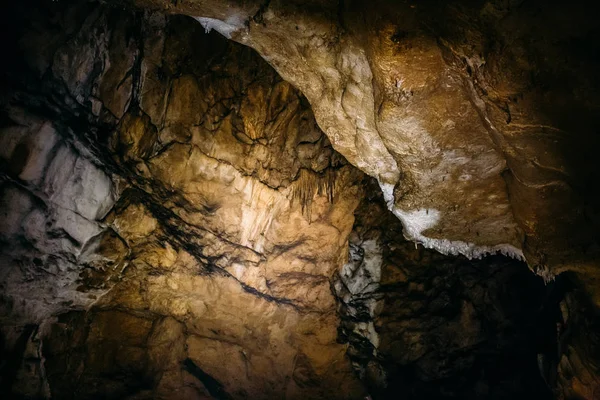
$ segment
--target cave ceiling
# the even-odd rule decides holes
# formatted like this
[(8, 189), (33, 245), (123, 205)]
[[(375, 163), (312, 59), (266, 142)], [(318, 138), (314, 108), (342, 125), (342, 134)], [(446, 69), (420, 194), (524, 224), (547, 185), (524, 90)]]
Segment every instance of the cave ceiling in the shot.
[(487, 253), (501, 252), (518, 258), (524, 256), (530, 266), (549, 278), (566, 269), (591, 267), (582, 253), (597, 255), (598, 248), (592, 237), (597, 228), (597, 196), (592, 187), (599, 174), (594, 152), (598, 142), (598, 82), (590, 74), (597, 65), (597, 48), (581, 48), (597, 31), (595, 21), (585, 18), (586, 8), (577, 2), (566, 9), (560, 1), (547, 4), (523, 1), (446, 3), (432, 2), (326, 2), (215, 2), (205, 1), (165, 2), (140, 0), (136, 4), (194, 17), (206, 28), (255, 49), (280, 75), (306, 95), (319, 125), (334, 147), (351, 163), (378, 180), (389, 207), (404, 224), (404, 236), (444, 253), (477, 257)]
[(29, 0), (2, 6), (3, 62), (0, 86), (0, 356), (0, 389), (21, 398), (341, 399), (432, 398), (489, 398), (592, 399), (600, 393), (598, 307), (600, 303), (599, 190), (600, 29), (584, 2), (500, 1), (308, 1), (116, 0), (93, 2)]

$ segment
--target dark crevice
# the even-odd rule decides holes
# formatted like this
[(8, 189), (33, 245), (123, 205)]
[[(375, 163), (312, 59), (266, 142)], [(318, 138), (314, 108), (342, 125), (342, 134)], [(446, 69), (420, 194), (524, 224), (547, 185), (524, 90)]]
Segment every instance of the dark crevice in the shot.
[(188, 358), (184, 360), (183, 365), (186, 371), (187, 371), (199, 380), (213, 397), (218, 400), (231, 400), (233, 399), (225, 390), (223, 385), (219, 381), (212, 377), (204, 371), (195, 363), (190, 359)]
[(26, 347), (30, 338), (39, 327), (36, 325), (26, 325), (23, 328), (12, 348), (7, 348), (8, 344), (4, 335), (0, 334), (0, 355), (3, 357), (0, 357), (0, 381), (0, 394), (4, 394), (10, 398), (14, 395), (12, 389), (17, 378), (17, 374), (21, 368)]

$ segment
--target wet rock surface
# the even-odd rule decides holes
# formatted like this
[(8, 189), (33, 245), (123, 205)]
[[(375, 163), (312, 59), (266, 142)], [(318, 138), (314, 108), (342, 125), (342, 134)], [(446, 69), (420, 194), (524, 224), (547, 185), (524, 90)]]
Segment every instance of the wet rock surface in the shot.
[[(7, 38), (0, 49), (11, 61), (2, 67), (0, 154), (0, 390), (16, 398), (182, 398), (186, 399), (365, 398), (595, 398), (598, 389), (598, 344), (594, 278), (593, 207), (582, 214), (580, 204), (594, 200), (577, 185), (595, 176), (595, 171), (566, 178), (553, 165), (564, 161), (548, 144), (568, 129), (537, 121), (531, 107), (542, 95), (555, 108), (556, 99), (527, 85), (515, 94), (526, 65), (504, 65), (509, 51), (475, 35), (486, 20), (505, 33), (520, 17), (494, 5), (450, 8), (448, 22), (428, 31), (419, 24), (438, 20), (430, 5), (378, 7), (360, 17), (360, 5), (300, 7), (272, 2), (265, 5), (217, 5), (210, 2), (180, 2), (171, 4), (140, 2), (146, 8), (116, 7), (91, 2), (27, 2), (11, 4), (3, 15)], [(448, 252), (475, 256), (498, 249), (517, 257), (523, 248), (528, 264), (552, 282), (533, 276), (523, 261), (497, 256), (476, 260), (438, 254), (402, 237)], [(577, 97), (579, 116), (593, 109), (593, 89)], [(558, 133), (529, 143), (537, 128)], [(475, 47), (457, 44), (456, 30), (461, 29)], [(570, 196), (546, 190), (568, 181)], [(472, 17), (480, 10), (475, 24), (455, 25), (456, 19)], [(212, 28), (259, 51), (226, 40)], [(562, 64), (546, 73), (566, 73)], [(474, 55), (483, 47), (486, 63)], [(576, 218), (589, 218), (583, 230)], [(580, 137), (595, 126), (592, 118)], [(552, 274), (573, 269), (552, 281)]]

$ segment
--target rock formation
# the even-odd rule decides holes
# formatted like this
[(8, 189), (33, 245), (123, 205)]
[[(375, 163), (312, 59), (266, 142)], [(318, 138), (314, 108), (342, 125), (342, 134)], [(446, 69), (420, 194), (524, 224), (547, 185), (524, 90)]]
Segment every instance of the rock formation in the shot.
[(89, 2), (28, 0), (3, 6), (4, 62), (1, 78), (0, 174), (0, 390), (10, 398), (251, 399), (597, 398), (600, 394), (598, 316), (598, 211), (595, 184), (599, 169), (596, 161), (598, 30), (583, 6), (532, 2), (293, 2), (183, 1)]

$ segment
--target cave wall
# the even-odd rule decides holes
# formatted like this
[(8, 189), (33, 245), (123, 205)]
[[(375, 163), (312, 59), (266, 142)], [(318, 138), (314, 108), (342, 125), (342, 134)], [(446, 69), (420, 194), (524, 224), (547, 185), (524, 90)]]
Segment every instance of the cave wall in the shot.
[[(346, 345), (336, 343), (338, 320), (329, 278), (346, 257), (346, 241), (352, 226), (359, 188), (354, 182), (359, 173), (335, 152), (316, 124), (305, 99), (250, 50), (205, 33), (203, 27), (190, 18), (126, 12), (84, 2), (77, 6), (53, 5), (28, 21), (19, 49), (24, 63), (10, 72), (13, 93), (5, 113), (3, 195), (7, 220), (3, 227), (6, 264), (3, 285), (5, 330), (23, 321), (41, 324), (51, 333), (41, 367), (55, 397), (125, 396), (147, 387), (166, 399), (174, 394), (194, 399), (204, 390), (206, 396), (245, 398), (301, 397), (360, 398), (363, 389), (345, 356)], [(56, 323), (44, 320), (67, 310), (87, 308), (93, 304), (100, 311), (92, 317), (60, 317)], [(37, 52), (54, 28), (70, 34), (57, 41), (52, 55)], [(67, 336), (80, 325), (82, 340)], [(52, 363), (66, 351), (68, 361)], [(22, 201), (34, 196), (34, 206)], [(80, 365), (74, 353), (83, 353)]]
[(530, 267), (549, 280), (563, 271), (577, 271), (589, 294), (597, 301), (595, 285), (598, 280), (598, 244), (594, 234), (598, 229), (598, 193), (594, 186), (599, 170), (594, 150), (598, 147), (598, 60), (599, 29), (585, 2), (504, 1), (422, 2), (309, 1), (227, 2), (199, 1), (176, 3), (153, 0), (137, 0), (139, 6), (195, 17), (207, 30), (214, 29), (229, 38), (252, 47), (286, 79), (300, 89), (310, 102), (316, 119), (336, 149), (361, 170), (378, 179), (389, 207), (403, 223), (405, 236), (441, 252), (475, 257), (488, 253), (501, 252), (526, 259)]
[[(530, 273), (524, 263), (498, 256), (472, 261), (465, 258), (445, 256), (402, 239), (400, 222), (389, 212), (375, 182), (371, 182), (372, 189), (355, 211), (355, 224), (350, 238), (349, 261), (341, 270), (335, 284), (336, 292), (340, 299), (341, 331), (350, 344), (349, 355), (372, 394), (378, 398), (394, 398), (400, 393), (408, 399), (437, 398), (477, 399), (482, 398), (552, 398), (556, 385), (549, 371), (557, 371), (556, 353), (558, 348), (556, 326), (560, 321), (559, 303), (563, 297), (565, 289), (562, 281), (546, 286), (542, 280)], [(538, 361), (549, 364), (548, 371), (538, 369)], [(373, 264), (379, 264), (375, 274)]]
[[(570, 293), (559, 281), (548, 286), (527, 272), (525, 264), (499, 256), (478, 261), (440, 255), (401, 238), (421, 241), (402, 214), (393, 216), (387, 208), (402, 210), (399, 200), (418, 208), (426, 221), (443, 203), (452, 217), (426, 235), (454, 248), (447, 238), (477, 245), (464, 248), (469, 257), (504, 243), (520, 248), (522, 222), (516, 222), (505, 187), (504, 160), (487, 135), (451, 54), (412, 31), (416, 21), (401, 29), (376, 21), (369, 25), (382, 27), (366, 41), (348, 32), (366, 22), (331, 22), (331, 11), (315, 19), (312, 8), (279, 15), (286, 8), (273, 2), (274, 11), (260, 11), (250, 23), (251, 35), (243, 39), (262, 55), (205, 30), (224, 27), (210, 20), (84, 2), (77, 4), (24, 2), (3, 13), (7, 35), (2, 50), (11, 61), (2, 70), (1, 195), (1, 286), (2, 390), (27, 398), (364, 398), (394, 398), (400, 391), (408, 398), (438, 397), (463, 398), (531, 396), (537, 398), (594, 398), (598, 386), (596, 310), (578, 276), (593, 276), (593, 268), (568, 277), (575, 289)], [(440, 137), (432, 141), (397, 122), (423, 119), (434, 109), (438, 114), (428, 129)], [(380, 195), (381, 184), (396, 184), (392, 208), (388, 191)], [(368, 178), (332, 148), (332, 143), (353, 164), (380, 180)], [(386, 73), (405, 70), (400, 86)], [(444, 164), (443, 154), (460, 157), (460, 163)], [(266, 42), (270, 26), (278, 30), (277, 40)], [(432, 170), (419, 181), (411, 176), (423, 168)], [(437, 147), (445, 136), (453, 136), (441, 153)], [(368, 111), (378, 103), (380, 114), (374, 119)], [(193, 9), (170, 9), (199, 17)], [(210, 12), (231, 12), (210, 4)], [(314, 35), (325, 25), (330, 33)], [(539, 227), (528, 233), (538, 240)], [(421, 149), (435, 160), (422, 159)], [(267, 63), (274, 65), (284, 80)]]

